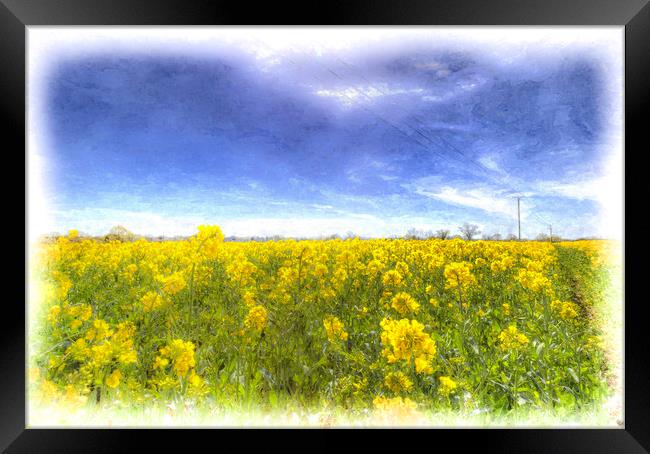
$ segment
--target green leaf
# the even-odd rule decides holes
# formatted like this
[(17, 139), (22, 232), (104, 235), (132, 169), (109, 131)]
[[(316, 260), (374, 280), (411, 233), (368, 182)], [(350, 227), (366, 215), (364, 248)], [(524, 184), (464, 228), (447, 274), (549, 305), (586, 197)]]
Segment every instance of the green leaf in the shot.
[(271, 390), (269, 394), (269, 402), (272, 407), (276, 407), (278, 402), (278, 398), (276, 392), (273, 390)]

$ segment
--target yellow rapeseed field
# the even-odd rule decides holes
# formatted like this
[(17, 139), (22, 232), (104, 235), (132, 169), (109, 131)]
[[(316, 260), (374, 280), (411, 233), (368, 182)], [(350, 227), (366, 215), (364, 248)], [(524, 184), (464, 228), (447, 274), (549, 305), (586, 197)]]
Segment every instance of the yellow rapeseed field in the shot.
[(607, 375), (611, 372), (602, 340), (602, 322), (597, 311), (607, 287), (607, 242), (597, 241), (554, 243), (444, 240), (360, 239), (316, 241), (226, 242), (218, 226), (200, 226), (196, 235), (185, 241), (151, 242), (102, 242), (78, 237), (76, 232), (40, 246), (35, 271), (41, 294), (30, 336), (29, 397), (34, 406), (62, 402), (72, 407), (97, 408), (116, 402), (129, 409), (183, 402), (197, 407), (281, 412), (284, 408), (335, 409), (350, 415), (376, 414), (388, 423), (424, 412), (482, 412), (499, 415), (519, 410), (578, 411), (600, 403), (611, 393)]

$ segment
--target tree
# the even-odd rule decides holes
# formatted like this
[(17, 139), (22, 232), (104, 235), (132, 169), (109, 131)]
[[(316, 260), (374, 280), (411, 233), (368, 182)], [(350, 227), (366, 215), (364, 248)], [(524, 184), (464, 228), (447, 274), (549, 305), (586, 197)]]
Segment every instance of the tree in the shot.
[(105, 237), (105, 241), (111, 241), (115, 240), (119, 241), (126, 242), (136, 241), (139, 237), (122, 226), (118, 225), (118, 226), (113, 227)]
[(507, 235), (506, 239), (509, 241), (513, 241), (518, 239), (517, 235), (511, 233)]
[(410, 228), (405, 235), (404, 239), (417, 239), (420, 237), (420, 233), (417, 229), (413, 228)]
[(553, 235), (552, 237), (544, 233), (540, 233), (536, 238), (537, 241), (546, 241), (559, 242), (561, 241), (561, 237)]
[(435, 234), (435, 237), (443, 240), (448, 239), (450, 235), (450, 231), (449, 230), (441, 229), (439, 230), (437, 230)]
[(497, 241), (501, 240), (501, 235), (498, 233), (488, 234), (486, 233), (482, 235), (482, 239), (484, 240), (491, 241)]
[(474, 224), (472, 224), (464, 223), (463, 226), (459, 227), (459, 229), (461, 233), (463, 238), (467, 240), (472, 240), (474, 236), (480, 234), (480, 231), (478, 226)]
[(406, 233), (404, 236), (405, 239), (426, 239), (434, 237), (434, 232), (430, 231), (419, 230), (415, 228), (410, 228)]

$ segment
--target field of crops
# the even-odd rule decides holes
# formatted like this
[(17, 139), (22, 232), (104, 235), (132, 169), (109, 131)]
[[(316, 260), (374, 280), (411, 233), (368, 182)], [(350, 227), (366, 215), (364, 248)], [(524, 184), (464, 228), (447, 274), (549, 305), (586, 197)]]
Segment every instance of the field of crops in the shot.
[(32, 406), (59, 404), (85, 409), (120, 408), (135, 412), (157, 405), (176, 413), (186, 408), (280, 412), (295, 409), (372, 416), (388, 424), (427, 414), (445, 413), (502, 415), (521, 410), (574, 412), (598, 404), (610, 394), (608, 358), (602, 340), (602, 317), (598, 310), (607, 287), (606, 241), (586, 241), (559, 243), (500, 241), (361, 239), (316, 241), (226, 242), (217, 226), (201, 226), (194, 238), (175, 242), (101, 242), (77, 237), (75, 232), (42, 245), (35, 275), (40, 283), (39, 300), (30, 332), (29, 399)]

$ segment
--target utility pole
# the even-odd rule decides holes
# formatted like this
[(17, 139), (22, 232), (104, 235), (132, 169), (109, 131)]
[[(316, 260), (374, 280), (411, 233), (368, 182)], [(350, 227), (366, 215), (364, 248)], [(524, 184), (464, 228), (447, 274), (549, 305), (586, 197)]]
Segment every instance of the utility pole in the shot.
[(522, 197), (517, 196), (518, 212), (518, 236), (519, 242), (521, 239), (521, 232), (520, 213), (520, 198)]
[(552, 225), (549, 225), (549, 232), (550, 230), (549, 240), (552, 244), (553, 241), (552, 234)]

